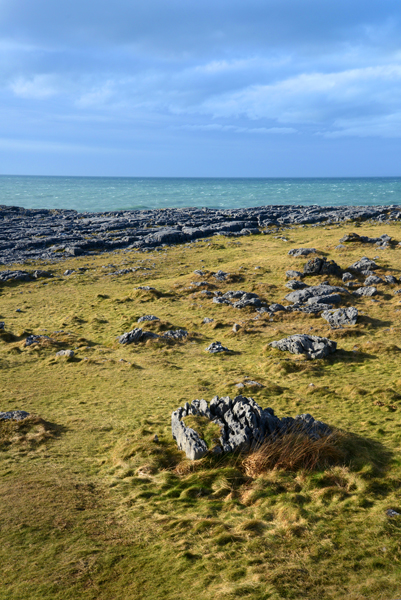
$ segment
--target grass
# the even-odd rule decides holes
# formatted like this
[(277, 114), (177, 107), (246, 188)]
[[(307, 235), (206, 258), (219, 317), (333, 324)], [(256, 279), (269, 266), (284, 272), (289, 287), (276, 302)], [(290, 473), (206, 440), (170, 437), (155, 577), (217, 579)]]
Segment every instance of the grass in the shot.
[[(389, 507), (401, 513), (401, 364), (401, 305), (394, 286), (379, 285), (378, 303), (366, 298), (349, 301), (362, 315), (355, 326), (333, 331), (322, 318), (300, 313), (277, 313), (272, 321), (264, 315), (255, 320), (255, 312), (214, 304), (192, 281), (208, 281), (212, 290), (242, 289), (256, 292), (270, 303), (283, 301), (286, 269), (301, 269), (305, 261), (287, 256), (291, 247), (313, 246), (344, 268), (363, 256), (379, 256), (380, 274), (401, 275), (401, 250), (351, 244), (341, 251), (335, 249), (339, 239), (356, 225), (286, 229), (288, 243), (272, 235), (237, 239), (220, 237), (150, 253), (126, 252), (93, 255), (42, 265), (55, 273), (54, 279), (4, 285), (0, 289), (0, 320), (5, 321), (5, 332), (0, 331), (1, 410), (26, 409), (33, 416), (20, 423), (0, 422), (0, 559), (2, 567), (0, 597), (8, 599), (184, 600), (192, 596), (201, 600), (258, 599), (393, 600), (400, 596), (401, 517), (387, 517)], [(210, 455), (193, 463), (177, 450), (170, 432), (170, 413), (189, 400), (240, 393), (251, 396), (263, 407), (271, 406), (280, 417), (308, 412), (331, 425), (336, 433), (328, 440), (315, 444), (291, 437), (264, 446), (252, 455)], [(295, 333), (311, 333), (336, 339), (339, 350), (326, 360), (311, 361), (272, 349), (268, 342)], [(186, 342), (150, 341), (122, 347), (115, 338), (136, 326), (138, 317), (153, 313), (161, 320), (139, 324), (145, 330), (157, 333), (182, 327), (190, 333)], [(358, 233), (372, 237), (386, 233), (401, 241), (399, 225), (360, 224)], [(204, 349), (217, 339), (234, 352), (230, 355), (209, 355)], [(53, 340), (26, 347), (24, 341), (28, 334), (47, 335)], [(216, 282), (211, 273), (220, 269), (231, 273), (231, 282)], [(107, 273), (115, 271), (117, 267), (140, 267), (135, 273), (116, 277)], [(217, 434), (188, 419), (211, 443)], [(69, 348), (75, 351), (74, 359), (56, 358), (56, 351)], [(259, 382), (265, 387), (235, 387), (250, 380)], [(323, 277), (309, 277), (308, 284), (317, 284)], [(193, 274), (195, 268), (207, 271), (203, 277)], [(63, 277), (65, 269), (75, 269), (75, 274)], [(145, 284), (157, 291), (134, 289)], [(237, 333), (232, 332), (233, 323), (242, 325)], [(204, 325), (204, 317), (215, 319)]]

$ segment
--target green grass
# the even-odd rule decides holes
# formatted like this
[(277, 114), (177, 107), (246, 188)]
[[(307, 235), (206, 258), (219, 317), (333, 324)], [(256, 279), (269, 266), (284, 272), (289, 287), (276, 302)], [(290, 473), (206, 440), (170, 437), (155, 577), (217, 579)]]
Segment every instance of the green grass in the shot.
[[(0, 562), (2, 566), (1, 599), (157, 600), (308, 599), (393, 600), (401, 595), (401, 517), (387, 518), (386, 509), (401, 511), (401, 315), (400, 296), (393, 293), (394, 286), (379, 286), (378, 303), (367, 298), (350, 301), (362, 314), (356, 326), (334, 331), (319, 317), (295, 313), (254, 319), (256, 313), (215, 304), (190, 283), (207, 279), (215, 289), (255, 291), (270, 303), (283, 301), (286, 269), (301, 269), (305, 261), (287, 256), (291, 247), (313, 246), (344, 268), (363, 256), (379, 256), (380, 274), (401, 275), (401, 250), (351, 244), (341, 251), (334, 249), (340, 239), (353, 226), (286, 229), (287, 243), (270, 235), (237, 239), (225, 238), (148, 253), (124, 252), (88, 256), (44, 265), (57, 275), (52, 279), (0, 287), (0, 320), (6, 321), (5, 332), (0, 332), (1, 410), (22, 409), (35, 415), (21, 424), (0, 422)], [(251, 379), (265, 387), (240, 389), (264, 407), (271, 406), (280, 417), (308, 412), (341, 431), (341, 459), (309, 471), (299, 465), (290, 470), (267, 467), (249, 474), (243, 456), (208, 456), (197, 462), (188, 461), (171, 439), (170, 414), (178, 407), (197, 398), (239, 394), (236, 385)], [(338, 351), (327, 360), (311, 361), (272, 349), (268, 342), (295, 333), (322, 334), (338, 341)], [(189, 330), (187, 342), (150, 341), (122, 347), (115, 338), (136, 326), (139, 316), (154, 313), (161, 321), (142, 323), (143, 328), (157, 333), (176, 328)], [(378, 236), (385, 232), (401, 240), (399, 225), (360, 225), (360, 235)], [(107, 275), (111, 262), (117, 268), (155, 265), (154, 269), (117, 277)], [(209, 355), (204, 348), (217, 339), (234, 351), (232, 355)], [(55, 341), (24, 348), (24, 339), (30, 333), (48, 335)], [(209, 272), (221, 269), (232, 274), (231, 282), (218, 283)], [(75, 359), (55, 358), (57, 350), (73, 348)], [(216, 431), (200, 431), (211, 443)], [(134, 289), (141, 285), (154, 286), (157, 292)], [(200, 278), (192, 273), (200, 267), (208, 272)], [(72, 276), (61, 276), (67, 268), (77, 270)], [(231, 330), (234, 322), (242, 326), (236, 334)], [(323, 277), (311, 277), (307, 283), (318, 283)], [(205, 316), (215, 319), (211, 324), (202, 324)]]

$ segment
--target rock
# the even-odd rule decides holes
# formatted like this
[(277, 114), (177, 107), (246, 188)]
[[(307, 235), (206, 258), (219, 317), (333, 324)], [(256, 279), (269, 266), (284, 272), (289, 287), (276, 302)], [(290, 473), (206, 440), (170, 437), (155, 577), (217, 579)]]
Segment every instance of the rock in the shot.
[(19, 410), (11, 410), (13, 411), (0, 412), (0, 420), (14, 420), (19, 421), (24, 419), (28, 417), (29, 413), (25, 411)]
[(361, 236), (355, 233), (351, 233), (347, 234), (340, 239), (340, 243), (359, 242), (361, 241)]
[(349, 233), (344, 236), (340, 241), (342, 243), (352, 242), (365, 243), (375, 244), (380, 246), (381, 245), (387, 244), (391, 241), (391, 237), (386, 234), (384, 234), (378, 238), (372, 238), (365, 236), (361, 236), (355, 233)]
[(369, 297), (373, 296), (377, 293), (377, 289), (373, 286), (368, 286), (364, 287), (361, 287), (354, 291), (353, 294), (358, 297)]
[(303, 274), (306, 275), (332, 275), (340, 278), (342, 275), (342, 269), (333, 260), (329, 261), (325, 258), (316, 257), (307, 261), (306, 265), (305, 263)]
[(204, 276), (205, 275), (205, 271), (201, 270), (196, 270), (195, 269), (194, 274), (201, 276)]
[(206, 317), (203, 319), (203, 323), (206, 324), (208, 324), (214, 322), (214, 320), (215, 319)]
[(48, 340), (52, 339), (48, 336), (44, 335), (29, 335), (25, 340), (25, 347), (31, 346), (31, 345), (39, 343), (43, 340)]
[(368, 286), (375, 285), (381, 283), (383, 283), (383, 279), (379, 277), (374, 275), (369, 275), (365, 280), (363, 284), (364, 286)]
[(68, 359), (70, 359), (74, 357), (74, 352), (71, 350), (62, 350), (56, 353), (56, 356), (61, 357), (65, 357)]
[(286, 271), (286, 277), (287, 279), (302, 278), (303, 274), (299, 271), (295, 270), (290, 270)]
[(342, 276), (342, 280), (343, 282), (347, 282), (355, 279), (355, 276), (348, 272), (344, 272)]
[(137, 322), (140, 323), (140, 322), (153, 321), (157, 321), (161, 320), (157, 317), (153, 315), (147, 315), (140, 317)]
[(133, 289), (148, 291), (155, 291), (155, 288), (150, 286), (139, 286)]
[[(294, 418), (290, 417), (278, 418), (272, 408), (262, 409), (252, 398), (240, 395), (233, 398), (216, 396), (210, 401), (210, 405), (204, 400), (194, 400), (191, 405), (187, 403), (172, 413), (172, 434), (179, 448), (185, 451), (188, 458), (195, 460), (203, 457), (208, 451), (206, 443), (202, 440), (197, 432), (185, 426), (182, 420), (189, 414), (207, 417), (219, 426), (221, 434), (217, 448), (217, 452), (246, 452), (258, 446), (269, 438), (274, 439), (290, 433), (297, 433), (305, 435), (315, 440), (330, 434), (331, 430), (325, 423), (316, 420), (309, 414), (298, 415)], [(247, 381), (253, 385), (262, 385), (255, 382)]]
[(325, 304), (323, 305), (334, 304), (338, 304), (340, 303), (342, 299), (340, 295), (336, 294), (330, 294), (332, 295), (324, 296), (317, 296), (310, 298), (308, 298), (307, 303), (308, 305)]
[(351, 265), (348, 269), (355, 272), (365, 274), (367, 270), (368, 271), (372, 271), (378, 269), (379, 267), (374, 261), (366, 257), (362, 257), (359, 261), (357, 261)]
[(176, 442), (179, 449), (184, 451), (188, 459), (197, 460), (203, 457), (207, 453), (208, 449), (206, 444), (194, 430), (186, 426), (182, 420), (182, 408), (172, 413), (171, 421), (172, 435)]
[(227, 273), (221, 270), (220, 270), (213, 274), (213, 276), (214, 278), (219, 281), (224, 281), (229, 277), (229, 273)]
[(302, 290), (293, 291), (285, 296), (285, 299), (289, 301), (294, 303), (298, 303), (302, 304), (308, 300), (308, 298), (327, 296), (333, 294), (349, 293), (344, 288), (325, 284), (323, 284), (316, 286), (310, 286)]
[(275, 313), (275, 312), (284, 311), (287, 309), (282, 305), (278, 303), (274, 303), (270, 305), (269, 306), (269, 311)]
[(321, 317), (327, 321), (332, 328), (338, 328), (344, 325), (353, 325), (357, 323), (358, 312), (357, 308), (353, 307), (347, 308), (341, 308), (333, 310), (327, 310), (322, 313)]
[(314, 248), (300, 248), (296, 249), (292, 249), (287, 253), (290, 255), (295, 257), (306, 256), (312, 253), (316, 253), (316, 249)]
[(4, 330), (5, 326), (5, 322), (0, 322), (0, 330)]
[(217, 341), (216, 342), (212, 342), (206, 349), (207, 352), (211, 353), (230, 352), (232, 352), (227, 348), (222, 346), (221, 342)]
[(129, 344), (134, 343), (140, 341), (143, 335), (143, 330), (140, 328), (136, 328), (131, 331), (125, 333), (117, 338), (120, 344)]
[(53, 273), (49, 272), (51, 271), (41, 270), (35, 270), (32, 275), (35, 279), (42, 278), (48, 278), (53, 277)]
[(307, 287), (307, 283), (306, 285), (304, 282), (294, 279), (295, 280), (291, 280), (286, 283), (285, 282), (285, 287), (290, 288), (288, 289), (294, 290), (303, 289)]
[(232, 328), (232, 330), (235, 334), (236, 333), (241, 329), (241, 326), (237, 323), (235, 323)]
[(68, 276), (74, 273), (76, 271), (69, 269), (67, 269), (63, 274), (64, 276)]
[(312, 336), (305, 334), (297, 334), (280, 340), (271, 342), (269, 345), (282, 351), (288, 351), (294, 354), (305, 354), (312, 359), (323, 358), (334, 352), (337, 347), (337, 343), (327, 338), (316, 336)]
[(247, 307), (258, 308), (263, 305), (257, 294), (243, 291), (241, 290), (231, 290), (223, 294), (220, 292), (216, 292), (213, 302), (217, 304), (226, 304), (234, 307), (239, 309)]
[(391, 275), (388, 275), (384, 277), (384, 279), (387, 283), (392, 284), (396, 284), (398, 283), (397, 278)]
[(11, 281), (32, 281), (32, 278), (30, 274), (24, 271), (11, 271), (8, 270), (4, 271), (0, 271), (0, 283), (3, 283)]
[(178, 330), (169, 330), (164, 333), (162, 337), (176, 341), (181, 341), (185, 340), (188, 336), (188, 332), (186, 330), (180, 329), (176, 329)]
[(401, 516), (401, 513), (398, 512), (392, 509), (387, 509), (386, 511), (386, 515), (391, 518), (398, 517), (396, 516)]

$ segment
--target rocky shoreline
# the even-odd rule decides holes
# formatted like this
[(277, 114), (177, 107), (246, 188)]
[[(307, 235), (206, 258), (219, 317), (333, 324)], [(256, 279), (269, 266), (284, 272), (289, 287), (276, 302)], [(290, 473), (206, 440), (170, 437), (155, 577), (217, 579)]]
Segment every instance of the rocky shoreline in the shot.
[(152, 250), (165, 245), (192, 242), (215, 235), (238, 236), (271, 232), (271, 227), (340, 223), (348, 221), (364, 221), (371, 220), (384, 223), (401, 220), (401, 206), (341, 206), (337, 207), (272, 205), (239, 209), (226, 210), (199, 208), (173, 208), (169, 209), (120, 211), (101, 213), (81, 213), (71, 210), (27, 209), (0, 205), (0, 264), (24, 263), (30, 260), (57, 260), (102, 251), (108, 252), (120, 249), (131, 249)]

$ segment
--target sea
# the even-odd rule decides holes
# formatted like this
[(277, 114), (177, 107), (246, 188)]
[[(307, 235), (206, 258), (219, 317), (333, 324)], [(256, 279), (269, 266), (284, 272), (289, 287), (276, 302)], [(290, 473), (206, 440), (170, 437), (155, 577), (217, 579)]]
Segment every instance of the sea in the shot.
[(0, 205), (40, 209), (71, 209), (81, 212), (102, 212), (128, 210), (160, 209), (171, 207), (202, 207), (222, 209), (241, 208), (268, 205), (317, 205), (321, 206), (360, 205), (401, 205), (401, 177), (347, 178), (151, 178), (129, 177), (82, 177), (60, 176), (14, 176), (0, 175)]

